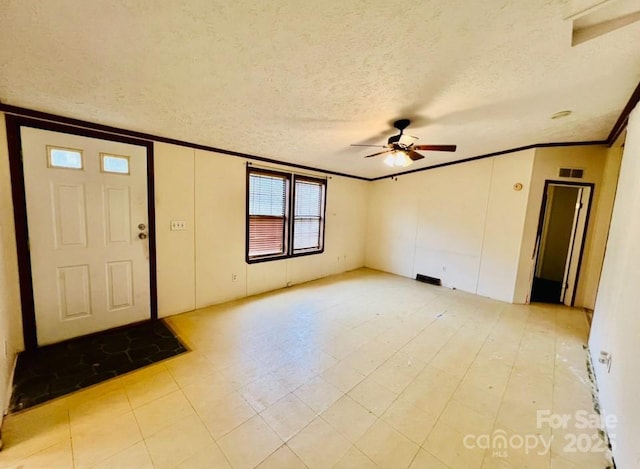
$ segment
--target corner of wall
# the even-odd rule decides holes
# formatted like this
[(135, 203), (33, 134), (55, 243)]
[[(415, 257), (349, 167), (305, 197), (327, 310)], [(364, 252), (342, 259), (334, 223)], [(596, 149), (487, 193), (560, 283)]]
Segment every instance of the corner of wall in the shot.
[(4, 115), (0, 112), (0, 242), (2, 246), (0, 253), (0, 424), (9, 399), (10, 382), (15, 361), (15, 355), (24, 348), (22, 333), (22, 322), (20, 301), (19, 282), (13, 214), (13, 207), (9, 166), (8, 151), (4, 121)]
[[(531, 182), (534, 160), (534, 150), (530, 149), (516, 153), (497, 157), (493, 168), (489, 198), (487, 204), (487, 217), (482, 249), (482, 260), (478, 276), (478, 287), (477, 294), (509, 302), (514, 302), (519, 270), (523, 233), (525, 229), (530, 198)], [(515, 186), (521, 184), (520, 190)]]

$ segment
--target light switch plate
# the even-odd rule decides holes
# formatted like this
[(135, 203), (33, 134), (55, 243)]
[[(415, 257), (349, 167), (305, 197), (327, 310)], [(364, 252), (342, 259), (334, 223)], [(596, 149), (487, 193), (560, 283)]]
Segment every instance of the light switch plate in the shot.
[(179, 231), (186, 230), (186, 222), (182, 220), (171, 220), (170, 225), (171, 232), (172, 231)]

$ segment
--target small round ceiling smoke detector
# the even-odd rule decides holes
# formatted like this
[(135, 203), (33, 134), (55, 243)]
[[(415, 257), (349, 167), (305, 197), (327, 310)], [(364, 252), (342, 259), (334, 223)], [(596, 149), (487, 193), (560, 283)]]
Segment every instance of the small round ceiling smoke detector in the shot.
[(572, 111), (568, 110), (563, 110), (565, 111), (561, 111), (557, 112), (551, 116), (551, 120), (552, 118), (553, 120), (563, 118), (568, 116), (572, 114)]

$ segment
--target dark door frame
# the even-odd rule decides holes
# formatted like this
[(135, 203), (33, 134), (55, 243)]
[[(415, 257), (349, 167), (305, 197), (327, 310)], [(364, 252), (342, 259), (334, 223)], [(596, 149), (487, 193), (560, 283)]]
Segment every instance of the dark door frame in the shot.
[[(589, 223), (590, 215), (595, 189), (595, 183), (571, 181), (551, 180), (545, 180), (544, 188), (536, 237), (538, 248), (534, 265), (534, 275), (537, 268), (540, 256), (540, 247), (547, 202), (547, 193), (549, 185), (559, 185), (581, 187), (588, 187), (591, 189), (585, 219), (582, 241), (579, 253), (573, 292), (570, 305), (574, 306), (578, 283), (583, 257)], [(531, 297), (531, 293), (533, 286), (533, 282), (529, 289), (529, 297)]]
[(21, 126), (87, 137), (120, 142), (146, 147), (147, 156), (148, 228), (150, 283), (150, 319), (157, 319), (157, 289), (154, 178), (154, 150), (152, 141), (145, 140), (47, 121), (7, 114), (5, 118), (8, 143), (10, 174), (13, 203), (20, 290), (24, 343), (26, 351), (38, 348), (30, 253), (24, 175), (22, 156)]

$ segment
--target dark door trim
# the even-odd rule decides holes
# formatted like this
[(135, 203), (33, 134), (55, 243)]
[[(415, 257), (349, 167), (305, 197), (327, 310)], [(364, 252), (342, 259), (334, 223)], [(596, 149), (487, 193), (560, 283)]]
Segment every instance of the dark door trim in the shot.
[(5, 116), (9, 155), (10, 176), (11, 180), (18, 265), (22, 313), (24, 345), (26, 350), (32, 350), (38, 347), (29, 243), (24, 174), (22, 159), (22, 145), (20, 132), (21, 126), (87, 137), (120, 142), (146, 147), (147, 156), (148, 228), (150, 283), (150, 319), (157, 319), (157, 289), (154, 180), (154, 151), (153, 142), (89, 129), (7, 114)]
[[(547, 195), (548, 185), (559, 185), (581, 187), (590, 187), (589, 201), (585, 217), (585, 223), (583, 231), (582, 242), (578, 258), (575, 281), (570, 304), (573, 308), (575, 301), (576, 293), (579, 280), (588, 229), (595, 188), (595, 183), (554, 180), (545, 180), (544, 188), (536, 237), (537, 242), (541, 242), (541, 237), (543, 229), (544, 218), (546, 210)], [(537, 268), (540, 256), (539, 247), (534, 264), (534, 275)], [(529, 298), (531, 298), (532, 283), (529, 290)]]

